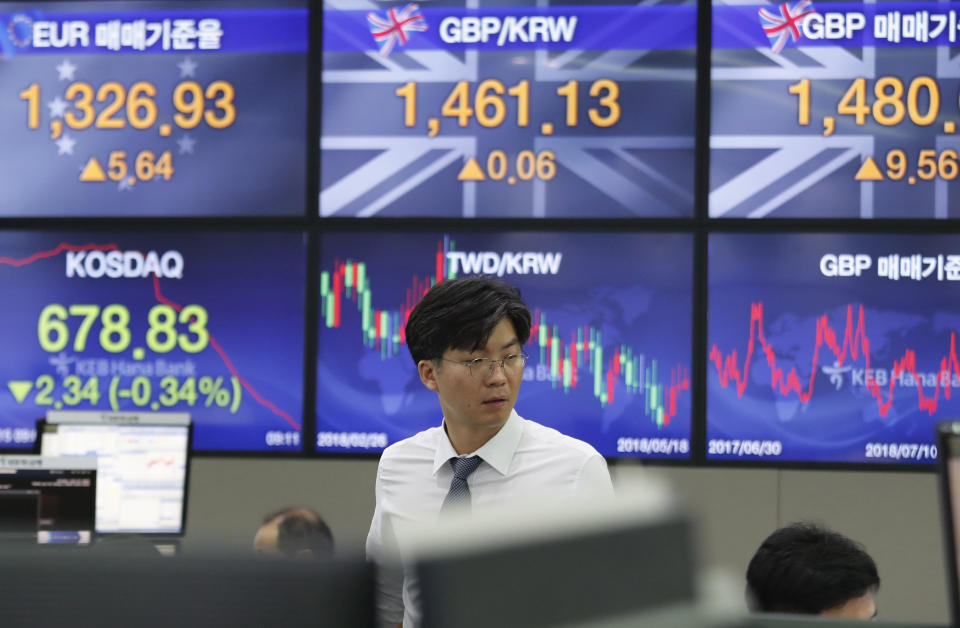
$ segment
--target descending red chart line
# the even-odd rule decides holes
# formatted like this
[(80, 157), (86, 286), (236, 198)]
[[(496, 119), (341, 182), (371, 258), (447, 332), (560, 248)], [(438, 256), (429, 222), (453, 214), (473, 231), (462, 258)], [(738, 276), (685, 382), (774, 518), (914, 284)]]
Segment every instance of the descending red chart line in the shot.
[[(210, 344), (219, 356), (228, 370), (257, 402), (284, 420), (295, 430), (301, 430), (301, 426), (292, 416), (261, 396), (258, 392), (238, 371), (223, 348), (219, 344), (211, 333), (209, 339)], [(25, 266), (40, 260), (55, 257), (67, 251), (76, 252), (93, 251), (110, 251), (119, 250), (118, 246), (114, 243), (101, 245), (95, 244), (75, 245), (61, 242), (56, 248), (35, 253), (25, 258), (17, 259), (6, 257), (0, 257), (0, 265), (7, 265), (17, 268)], [(180, 313), (182, 306), (164, 297), (160, 290), (158, 277), (154, 273), (153, 280), (154, 294), (157, 301), (174, 309)]]
[[(848, 361), (863, 360), (866, 372), (871, 372), (870, 340), (867, 332), (863, 305), (859, 305), (855, 315), (853, 304), (848, 305), (842, 339), (830, 325), (827, 315), (818, 316), (814, 331), (814, 346), (810, 375), (805, 387), (795, 367), (786, 372), (777, 365), (776, 350), (767, 340), (764, 331), (764, 310), (762, 302), (752, 303), (746, 355), (741, 368), (736, 349), (724, 355), (715, 343), (711, 348), (709, 358), (715, 367), (720, 385), (726, 389), (732, 381), (736, 384), (737, 397), (742, 397), (746, 389), (752, 359), (758, 341), (771, 373), (770, 388), (785, 398), (795, 394), (801, 402), (807, 403), (813, 396), (815, 379), (820, 361), (820, 351), (823, 346), (832, 354), (838, 367)], [(949, 350), (940, 360), (932, 397), (925, 393), (922, 378), (918, 374), (916, 352), (912, 349), (905, 349), (901, 357), (894, 360), (886, 392), (876, 380), (868, 379), (864, 383), (876, 402), (880, 417), (887, 417), (893, 403), (895, 384), (905, 374), (909, 374), (917, 392), (918, 408), (932, 416), (937, 410), (941, 392), (948, 401), (951, 396), (952, 381), (960, 375), (960, 366), (956, 346), (956, 332), (950, 332)]]
[[(262, 397), (259, 393), (238, 371), (224, 350), (215, 339), (214, 334), (209, 334), (209, 343), (217, 353), (232, 376), (237, 378), (245, 390), (260, 404), (278, 416), (282, 418), (293, 428), (299, 431), (301, 426), (290, 414), (282, 410), (268, 400)], [(155, 296), (158, 302), (173, 308), (179, 313), (184, 307), (165, 298), (160, 291), (159, 279), (155, 274), (153, 278)]]

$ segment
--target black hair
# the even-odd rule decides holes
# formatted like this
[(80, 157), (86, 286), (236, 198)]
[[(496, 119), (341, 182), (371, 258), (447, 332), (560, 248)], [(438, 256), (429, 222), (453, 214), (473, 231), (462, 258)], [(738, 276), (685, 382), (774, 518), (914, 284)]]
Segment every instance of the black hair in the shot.
[(277, 549), (285, 556), (293, 557), (303, 550), (310, 550), (313, 556), (319, 558), (328, 558), (332, 556), (334, 546), (332, 534), (328, 526), (318, 514), (305, 508), (286, 508), (270, 514), (264, 518), (264, 525), (278, 519)]
[(878, 589), (880, 584), (876, 564), (861, 545), (843, 535), (812, 523), (800, 522), (778, 529), (765, 539), (749, 563), (746, 574), (748, 604), (753, 611), (788, 613), (817, 614), (835, 608)]
[(475, 351), (486, 344), (495, 327), (505, 318), (512, 323), (521, 346), (529, 339), (531, 324), (530, 311), (521, 299), (520, 291), (514, 286), (485, 276), (477, 276), (442, 281), (431, 288), (411, 312), (405, 327), (406, 342), (415, 364), (425, 359), (439, 360), (447, 349)]

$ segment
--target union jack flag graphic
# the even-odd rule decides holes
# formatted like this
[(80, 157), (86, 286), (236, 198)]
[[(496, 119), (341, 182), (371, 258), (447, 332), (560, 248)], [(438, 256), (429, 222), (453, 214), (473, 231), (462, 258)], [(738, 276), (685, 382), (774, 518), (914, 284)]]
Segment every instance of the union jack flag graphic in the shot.
[(811, 5), (813, 0), (802, 0), (791, 7), (785, 2), (779, 5), (779, 15), (773, 14), (762, 8), (758, 10), (763, 29), (771, 41), (773, 52), (778, 54), (783, 49), (789, 36), (796, 43), (802, 36), (799, 27), (807, 17), (818, 12)]
[(426, 31), (428, 27), (423, 17), (419, 12), (419, 6), (411, 2), (398, 11), (395, 7), (388, 10), (386, 19), (373, 12), (368, 13), (366, 17), (370, 26), (371, 32), (375, 40), (380, 46), (380, 57), (387, 57), (396, 45), (405, 45), (409, 39), (409, 33)]

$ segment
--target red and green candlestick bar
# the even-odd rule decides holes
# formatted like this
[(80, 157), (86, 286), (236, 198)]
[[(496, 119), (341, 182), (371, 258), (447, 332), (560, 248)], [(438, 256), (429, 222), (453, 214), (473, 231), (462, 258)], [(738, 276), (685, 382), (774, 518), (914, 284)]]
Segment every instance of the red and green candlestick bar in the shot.
[(435, 257), (435, 271), (433, 276), (425, 277), (414, 276), (406, 292), (404, 302), (398, 309), (390, 310), (373, 309), (370, 286), (365, 263), (349, 260), (343, 262), (335, 261), (333, 272), (321, 271), (321, 314), (327, 328), (339, 328), (343, 298), (355, 302), (361, 314), (361, 332), (364, 345), (380, 351), (383, 359), (396, 355), (405, 342), (404, 327), (411, 311), (433, 285), (446, 279), (455, 277), (452, 264), (446, 262), (448, 251), (455, 250), (453, 241), (446, 236), (438, 245)]
[(643, 353), (636, 353), (631, 346), (622, 344), (614, 349), (613, 356), (605, 361), (601, 330), (589, 325), (579, 327), (571, 335), (571, 340), (565, 348), (557, 327), (546, 324), (544, 314), (535, 309), (530, 342), (538, 344), (540, 363), (549, 366), (551, 380), (554, 387), (562, 385), (565, 393), (579, 384), (578, 371), (585, 363), (588, 372), (593, 375), (593, 394), (603, 407), (613, 402), (617, 379), (622, 380), (628, 393), (645, 395), (645, 413), (659, 428), (669, 424), (672, 417), (676, 415), (678, 393), (690, 388), (689, 373), (681, 364), (670, 371), (670, 384), (666, 386), (659, 382), (657, 360), (652, 360), (649, 367), (645, 368)]

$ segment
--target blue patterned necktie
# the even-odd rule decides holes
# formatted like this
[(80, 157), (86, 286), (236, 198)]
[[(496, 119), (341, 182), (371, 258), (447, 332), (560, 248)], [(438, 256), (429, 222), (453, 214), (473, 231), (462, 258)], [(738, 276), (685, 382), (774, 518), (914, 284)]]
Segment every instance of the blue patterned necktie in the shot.
[(441, 507), (441, 514), (454, 509), (470, 505), (470, 492), (467, 479), (478, 467), (483, 460), (478, 456), (466, 458), (451, 458), (450, 462), (454, 472), (454, 476), (449, 490)]

